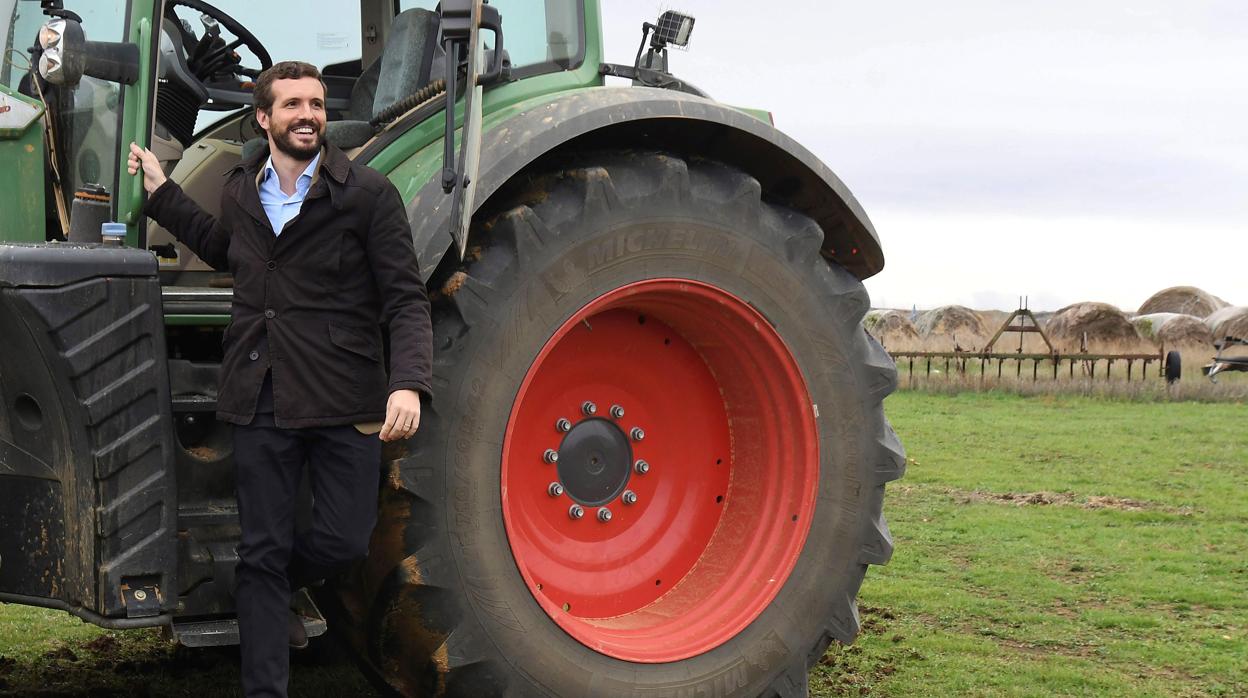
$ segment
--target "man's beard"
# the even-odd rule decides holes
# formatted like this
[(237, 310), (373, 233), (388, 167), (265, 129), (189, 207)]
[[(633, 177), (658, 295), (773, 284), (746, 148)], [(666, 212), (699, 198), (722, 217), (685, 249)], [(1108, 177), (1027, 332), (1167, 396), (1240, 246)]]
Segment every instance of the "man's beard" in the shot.
[[(279, 133), (272, 139), (277, 149), (298, 161), (305, 162), (312, 160), (321, 149), (324, 143), (325, 136), (323, 126), (314, 121), (308, 120), (300, 120), (292, 123)], [(314, 143), (306, 147), (302, 146), (296, 142), (293, 132), (296, 129), (305, 126), (311, 127), (314, 131), (316, 138)]]

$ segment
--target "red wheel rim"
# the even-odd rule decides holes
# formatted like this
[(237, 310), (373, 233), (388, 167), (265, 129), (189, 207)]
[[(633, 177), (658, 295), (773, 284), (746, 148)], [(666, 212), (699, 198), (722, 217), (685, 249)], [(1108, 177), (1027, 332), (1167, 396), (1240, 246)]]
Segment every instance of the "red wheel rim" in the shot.
[[(796, 361), (770, 323), (747, 303), (717, 287), (689, 280), (659, 279), (634, 283), (598, 297), (567, 320), (543, 347), (527, 373), (514, 402), (503, 445), (501, 481), (504, 520), (511, 548), (524, 580), (543, 609), (563, 630), (594, 651), (636, 662), (672, 662), (705, 652), (731, 639), (764, 611), (788, 578), (807, 538), (818, 484), (818, 440), (811, 401)], [(582, 519), (569, 515), (574, 503), (582, 507)], [(635, 467), (637, 459), (650, 465), (643, 475)], [(597, 408), (591, 417), (583, 407), (588, 401)], [(564, 456), (549, 463), (548, 450)], [(623, 417), (611, 414), (614, 405), (623, 408)], [(598, 517), (603, 509), (611, 511), (607, 522)]]

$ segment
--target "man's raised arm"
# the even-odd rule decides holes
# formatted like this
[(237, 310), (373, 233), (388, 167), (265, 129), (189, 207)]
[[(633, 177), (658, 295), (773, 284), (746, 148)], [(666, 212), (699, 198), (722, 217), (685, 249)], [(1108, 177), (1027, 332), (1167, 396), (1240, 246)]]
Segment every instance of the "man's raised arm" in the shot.
[(165, 176), (157, 158), (150, 150), (143, 149), (132, 142), (128, 159), (128, 172), (135, 176), (141, 169), (143, 174), (143, 185), (149, 196), (143, 212), (156, 221), (187, 246), (205, 262), (215, 269), (222, 271), (228, 270), (228, 247), (229, 235), (216, 219), (205, 211), (182, 191), (180, 187)]

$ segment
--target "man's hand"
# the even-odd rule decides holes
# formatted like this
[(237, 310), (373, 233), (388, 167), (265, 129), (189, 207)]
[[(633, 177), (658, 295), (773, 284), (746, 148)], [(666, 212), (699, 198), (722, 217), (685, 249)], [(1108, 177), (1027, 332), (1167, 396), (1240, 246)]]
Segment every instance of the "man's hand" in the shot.
[(380, 440), (388, 442), (408, 438), (415, 434), (419, 426), (420, 421), (421, 409), (419, 394), (413, 390), (401, 389), (391, 393), (388, 400), (385, 422), (379, 434)]
[(151, 194), (165, 182), (167, 178), (156, 156), (148, 149), (142, 148), (131, 142), (127, 168), (130, 175), (136, 175), (141, 168), (143, 175), (143, 186), (147, 193)]

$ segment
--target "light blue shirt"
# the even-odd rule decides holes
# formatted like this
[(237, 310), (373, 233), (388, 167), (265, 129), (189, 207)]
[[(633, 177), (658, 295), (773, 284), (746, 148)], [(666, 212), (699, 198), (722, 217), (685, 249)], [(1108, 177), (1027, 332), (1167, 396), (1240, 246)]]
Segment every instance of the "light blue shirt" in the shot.
[(320, 159), (319, 151), (301, 175), (297, 179), (294, 193), (288, 197), (281, 189), (280, 178), (273, 167), (271, 155), (267, 161), (261, 175), (258, 192), (261, 203), (270, 222), (275, 235), (280, 235), (286, 224), (298, 215), (302, 204), (309, 190)]

